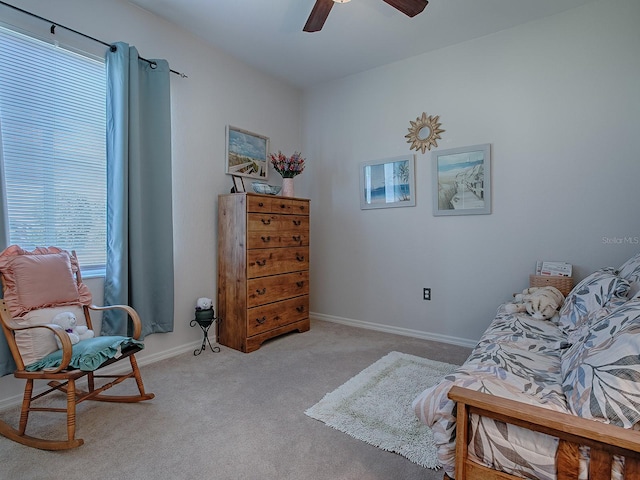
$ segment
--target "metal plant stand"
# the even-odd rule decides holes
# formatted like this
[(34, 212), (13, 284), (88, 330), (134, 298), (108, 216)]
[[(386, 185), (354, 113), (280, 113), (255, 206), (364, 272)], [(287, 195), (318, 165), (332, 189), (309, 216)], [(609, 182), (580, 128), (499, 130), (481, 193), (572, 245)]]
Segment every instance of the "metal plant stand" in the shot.
[(219, 320), (215, 317), (213, 309), (209, 309), (207, 310), (196, 310), (195, 314), (196, 318), (190, 321), (190, 326), (193, 327), (198, 324), (203, 332), (204, 337), (200, 349), (194, 350), (194, 356), (196, 356), (203, 352), (206, 348), (207, 342), (211, 350), (214, 353), (220, 352), (220, 347), (218, 346), (213, 347), (208, 336), (208, 332), (214, 321)]

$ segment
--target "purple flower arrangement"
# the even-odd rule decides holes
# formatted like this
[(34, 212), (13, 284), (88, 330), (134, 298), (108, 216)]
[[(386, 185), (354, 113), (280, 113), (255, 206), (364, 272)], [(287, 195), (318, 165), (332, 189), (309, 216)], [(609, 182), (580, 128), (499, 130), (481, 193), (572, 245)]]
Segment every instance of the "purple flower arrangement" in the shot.
[(292, 178), (300, 174), (304, 170), (305, 164), (305, 159), (302, 157), (300, 152), (295, 152), (291, 157), (287, 157), (280, 151), (276, 154), (270, 154), (270, 160), (275, 170), (284, 178)]

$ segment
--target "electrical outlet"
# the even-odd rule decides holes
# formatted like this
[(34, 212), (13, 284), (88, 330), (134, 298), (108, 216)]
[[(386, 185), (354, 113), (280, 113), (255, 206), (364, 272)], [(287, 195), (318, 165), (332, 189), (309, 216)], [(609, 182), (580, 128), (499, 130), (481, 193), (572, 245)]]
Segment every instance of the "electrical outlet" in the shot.
[(423, 299), (426, 300), (431, 300), (431, 288), (423, 288)]

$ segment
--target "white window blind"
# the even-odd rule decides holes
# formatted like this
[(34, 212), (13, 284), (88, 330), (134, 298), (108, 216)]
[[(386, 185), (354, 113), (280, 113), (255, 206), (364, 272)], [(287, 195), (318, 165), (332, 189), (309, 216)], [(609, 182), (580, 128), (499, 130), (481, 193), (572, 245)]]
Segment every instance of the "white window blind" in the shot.
[(10, 238), (10, 242), (29, 250), (39, 246), (56, 246), (69, 250), (76, 250), (83, 270), (103, 269), (106, 262), (106, 122), (105, 63), (0, 26), (0, 125), (2, 138)]

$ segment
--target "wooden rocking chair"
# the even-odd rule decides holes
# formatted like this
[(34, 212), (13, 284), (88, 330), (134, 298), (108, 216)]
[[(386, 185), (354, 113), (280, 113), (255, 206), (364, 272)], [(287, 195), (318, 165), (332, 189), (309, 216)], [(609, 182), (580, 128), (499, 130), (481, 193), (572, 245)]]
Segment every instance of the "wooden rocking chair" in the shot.
[[(83, 282), (75, 252), (70, 253), (55, 247), (41, 248), (28, 252), (14, 245), (0, 253), (0, 273), (3, 286), (4, 300), (0, 300), (0, 323), (17, 367), (14, 377), (27, 380), (17, 429), (0, 420), (0, 434), (24, 445), (46, 450), (60, 450), (78, 447), (85, 441), (75, 438), (76, 420), (76, 405), (85, 400), (113, 402), (138, 402), (154, 398), (154, 394), (145, 392), (135, 354), (145, 346), (137, 340), (142, 330), (138, 314), (131, 307), (122, 305), (98, 307), (91, 304), (91, 293)], [(68, 311), (75, 314), (78, 324), (93, 329), (89, 310), (104, 310), (121, 309), (127, 313), (132, 324), (132, 337), (100, 336), (83, 340), (73, 346), (67, 331), (51, 321), (56, 314)], [(66, 414), (67, 438), (58, 441), (28, 436), (26, 430), (30, 412), (53, 412)], [(135, 379), (139, 395), (105, 396), (104, 391), (130, 378)], [(34, 402), (53, 392), (64, 392), (66, 399), (66, 407), (34, 406)], [(93, 372), (126, 358), (130, 360), (131, 371), (121, 374), (99, 375)], [(34, 392), (34, 380), (48, 381), (44, 391)], [(77, 388), (77, 381), (86, 377), (87, 390)], [(62, 349), (57, 348), (56, 337), (61, 341)]]

